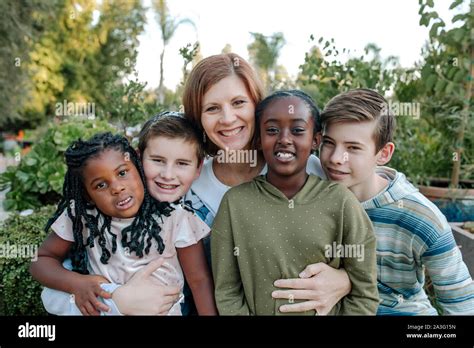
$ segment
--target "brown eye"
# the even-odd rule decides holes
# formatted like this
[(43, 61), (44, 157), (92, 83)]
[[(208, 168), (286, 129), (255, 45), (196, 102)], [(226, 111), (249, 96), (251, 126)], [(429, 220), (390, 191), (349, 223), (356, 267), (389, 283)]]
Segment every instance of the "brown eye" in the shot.
[(96, 189), (103, 189), (107, 187), (106, 183), (104, 182), (102, 182), (96, 185)]
[(204, 111), (207, 112), (212, 112), (217, 110), (217, 107), (216, 106), (212, 106), (208, 108)]
[(273, 135), (271, 134), (277, 134), (279, 132), (278, 128), (274, 127), (270, 127), (266, 129), (267, 134)]

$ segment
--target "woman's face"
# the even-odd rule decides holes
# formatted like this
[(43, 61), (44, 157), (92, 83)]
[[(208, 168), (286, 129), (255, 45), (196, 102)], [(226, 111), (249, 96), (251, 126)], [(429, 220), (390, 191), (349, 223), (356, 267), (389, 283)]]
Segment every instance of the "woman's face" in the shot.
[(221, 149), (241, 150), (250, 148), (255, 128), (255, 104), (250, 96), (244, 83), (237, 75), (231, 75), (221, 80), (210, 88), (205, 94), (203, 98), (201, 120), (202, 125), (208, 138)]

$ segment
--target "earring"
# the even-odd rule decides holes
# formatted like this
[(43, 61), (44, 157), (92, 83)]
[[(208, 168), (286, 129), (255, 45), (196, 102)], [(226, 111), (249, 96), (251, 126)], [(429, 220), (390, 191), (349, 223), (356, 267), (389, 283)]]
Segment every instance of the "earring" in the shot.
[(203, 132), (203, 143), (206, 143), (206, 134), (207, 133)]

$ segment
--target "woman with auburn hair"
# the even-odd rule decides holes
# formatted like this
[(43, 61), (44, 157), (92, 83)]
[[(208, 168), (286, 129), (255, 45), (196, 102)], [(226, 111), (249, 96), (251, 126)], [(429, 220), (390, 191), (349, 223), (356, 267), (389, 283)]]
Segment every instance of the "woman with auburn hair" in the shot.
[[(200, 61), (192, 70), (186, 83), (183, 95), (183, 104), (186, 117), (190, 118), (202, 132), (209, 158), (205, 160), (200, 176), (193, 184), (187, 196), (207, 224), (211, 225), (224, 195), (231, 187), (250, 181), (255, 177), (267, 173), (267, 167), (261, 151), (257, 150), (255, 126), (255, 107), (264, 97), (263, 87), (257, 75), (248, 62), (235, 53), (213, 55)], [(275, 291), (271, 294), (275, 298), (307, 300), (303, 302), (286, 304), (280, 307), (281, 312), (301, 312), (314, 309), (320, 314), (327, 314), (338, 301), (350, 292), (351, 286), (346, 270), (333, 268), (323, 263), (307, 265), (298, 279), (283, 279), (275, 281), (275, 286), (288, 289)], [(325, 177), (318, 158), (311, 154), (307, 164), (307, 173)]]

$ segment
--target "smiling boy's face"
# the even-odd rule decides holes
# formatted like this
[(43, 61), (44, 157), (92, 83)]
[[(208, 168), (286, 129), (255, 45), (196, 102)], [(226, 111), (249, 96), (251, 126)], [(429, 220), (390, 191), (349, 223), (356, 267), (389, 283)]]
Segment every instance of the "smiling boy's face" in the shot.
[(260, 120), (260, 138), (263, 154), (268, 165), (268, 178), (272, 177), (285, 178), (299, 175), (306, 176), (306, 164), (312, 150), (316, 149), (316, 138), (314, 132), (314, 121), (307, 105), (299, 97), (286, 97), (271, 102), (264, 111)]
[(142, 161), (148, 189), (152, 197), (163, 202), (174, 202), (184, 196), (191, 186), (194, 180), (198, 178), (202, 166), (198, 161), (196, 153), (196, 145), (181, 138), (169, 138), (162, 136), (157, 136), (149, 140), (143, 155)]
[(338, 182), (349, 188), (352, 192), (356, 194), (360, 191), (368, 190), (372, 184), (375, 173), (375, 169), (380, 159), (380, 151), (376, 153), (376, 147), (374, 139), (374, 132), (376, 125), (376, 121), (367, 121), (363, 122), (336, 122), (326, 126), (322, 133), (322, 137), (320, 147), (320, 158), (322, 166), (329, 180)]

